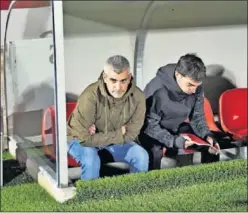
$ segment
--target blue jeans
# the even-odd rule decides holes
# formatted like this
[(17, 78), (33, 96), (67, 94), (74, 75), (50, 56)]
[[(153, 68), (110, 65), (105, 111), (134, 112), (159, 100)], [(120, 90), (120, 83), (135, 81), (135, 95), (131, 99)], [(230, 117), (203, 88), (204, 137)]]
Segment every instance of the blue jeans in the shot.
[(82, 173), (81, 174), (81, 179), (86, 180), (99, 178), (100, 164), (101, 166), (100, 159), (98, 153), (99, 149), (106, 149), (111, 153), (113, 157), (116, 162), (122, 162), (130, 164), (130, 172), (133, 173), (137, 172), (148, 171), (149, 156), (146, 150), (133, 141), (124, 143), (122, 144), (112, 145), (104, 147), (88, 147), (82, 146), (78, 140), (72, 140), (67, 143), (68, 148), (68, 152), (71, 157), (75, 159), (81, 166)]

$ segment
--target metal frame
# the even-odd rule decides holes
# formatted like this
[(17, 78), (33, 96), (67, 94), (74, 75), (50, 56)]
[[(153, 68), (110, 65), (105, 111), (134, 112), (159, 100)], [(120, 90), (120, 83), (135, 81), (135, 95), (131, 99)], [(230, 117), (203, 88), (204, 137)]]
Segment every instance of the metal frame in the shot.
[(134, 78), (137, 86), (141, 88), (143, 88), (143, 61), (145, 44), (147, 33), (147, 25), (149, 22), (150, 18), (154, 11), (157, 7), (159, 2), (153, 1), (151, 1), (148, 5), (142, 20), (140, 27), (137, 32), (136, 35), (134, 58)]
[[(7, 39), (7, 34), (9, 21), (11, 12), (14, 5), (16, 1), (12, 1), (10, 5), (9, 6), (6, 23), (5, 28), (4, 42), (3, 57), (4, 65), (3, 69), (4, 75), (4, 80), (5, 84), (4, 87), (5, 93), (4, 91), (5, 100), (4, 100), (6, 108), (6, 114), (7, 115), (8, 115), (7, 95), (6, 76), (6, 62), (5, 64), (6, 58)], [(3, 146), (8, 145), (3, 143), (7, 140), (5, 140), (5, 134), (8, 135), (8, 120), (6, 116), (6, 117), (7, 133), (4, 132), (4, 126), (3, 128), (4, 122), (0, 122), (0, 130), (2, 131), (0, 139), (0, 150), (1, 148), (0, 155), (0, 166), (1, 172), (0, 170), (1, 176), (0, 185), (2, 188), (3, 184)], [(2, 101), (0, 97), (0, 106), (2, 106)], [(0, 83), (1, 81), (1, 74), (0, 76)], [(1, 91), (0, 93), (1, 95)]]
[[(66, 118), (65, 81), (64, 58), (64, 47), (63, 24), (63, 8), (62, 1), (51, 1), (52, 11), (53, 30), (54, 54), (54, 75), (55, 79), (54, 86), (55, 108), (56, 122), (56, 179), (58, 187), (68, 187), (68, 178), (67, 155), (66, 128)], [(6, 60), (7, 39), (8, 25), (12, 9), (16, 1), (12, 1), (9, 7), (8, 13), (5, 30), (4, 47), (4, 55), (3, 60)], [(2, 159), (3, 143), (2, 136), (4, 136), (4, 132), (1, 136), (1, 167), (1, 186), (3, 185), (2, 178), (3, 171), (2, 170), (3, 163)], [(7, 92), (5, 83), (5, 95), (6, 109), (7, 107), (7, 103), (6, 96)], [(6, 73), (6, 63), (4, 63), (4, 77), (6, 78), (5, 71)], [(0, 127), (3, 125), (0, 123)]]
[(55, 95), (55, 107), (56, 125), (55, 123), (56, 129), (56, 175), (58, 187), (68, 187), (68, 169), (67, 150), (66, 131), (67, 133), (66, 124), (66, 110), (65, 87), (65, 79), (64, 56), (64, 43), (63, 20), (63, 1), (52, 1), (52, 17), (53, 23), (54, 57), (55, 79), (55, 91), (54, 89)]
[(1, 160), (0, 165), (0, 176), (1, 174), (0, 179), (0, 187), (4, 186), (3, 185), (3, 154), (2, 143), (4, 140), (4, 136), (3, 132), (4, 134), (3, 125), (3, 121), (1, 118), (0, 123), (0, 132), (1, 132), (0, 136), (0, 140), (1, 146), (0, 144), (1, 148), (0, 146), (1, 149), (0, 154), (0, 162)]

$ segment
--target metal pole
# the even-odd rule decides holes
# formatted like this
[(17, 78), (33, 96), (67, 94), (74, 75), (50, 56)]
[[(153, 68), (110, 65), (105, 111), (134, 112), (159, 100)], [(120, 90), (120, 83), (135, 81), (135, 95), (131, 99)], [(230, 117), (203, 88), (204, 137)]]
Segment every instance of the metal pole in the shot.
[(3, 185), (3, 148), (2, 150), (3, 136), (2, 119), (0, 121), (0, 131), (1, 133), (0, 138), (1, 142), (0, 140), (1, 145), (0, 146), (1, 146), (0, 161), (1, 161), (0, 168), (0, 174), (1, 172), (0, 176), (1, 174), (0, 181), (0, 187), (4, 186)]
[[(6, 128), (7, 132), (5, 133), (4, 129), (4, 125), (2, 113), (2, 110), (1, 111), (0, 132), (1, 130), (0, 147), (0, 153), (1, 151), (0, 158), (0, 166), (1, 172), (0, 170), (1, 176), (1, 180), (0, 183), (2, 188), (3, 184), (3, 150), (7, 144), (5, 144), (5, 134), (8, 135), (8, 117), (7, 119), (8, 114), (7, 95), (6, 75), (6, 57), (7, 41), (7, 37), (8, 25), (10, 17), (11, 12), (13, 7), (16, 2), (17, 1), (12, 1), (10, 5), (9, 5), (6, 23), (5, 26), (4, 44), (3, 55), (3, 64), (4, 64), (3, 68), (4, 84), (4, 97), (6, 117)], [(0, 105), (2, 109), (2, 107), (2, 91), (3, 93), (2, 89), (0, 93), (1, 97), (0, 100)], [(0, 82), (2, 82), (1, 75), (0, 73)]]
[(143, 89), (143, 62), (144, 50), (147, 33), (147, 25), (150, 18), (157, 5), (155, 1), (150, 1), (150, 2), (147, 7), (141, 23), (140, 27), (136, 33), (135, 49), (134, 58), (134, 78), (137, 86), (138, 86)]
[(68, 173), (67, 150), (66, 131), (67, 133), (66, 124), (66, 110), (65, 87), (65, 80), (64, 57), (64, 52), (63, 19), (63, 5), (62, 1), (51, 1), (52, 5), (53, 34), (54, 50), (55, 85), (55, 109), (56, 125), (55, 123), (56, 129), (56, 171), (57, 181), (58, 187), (68, 187)]

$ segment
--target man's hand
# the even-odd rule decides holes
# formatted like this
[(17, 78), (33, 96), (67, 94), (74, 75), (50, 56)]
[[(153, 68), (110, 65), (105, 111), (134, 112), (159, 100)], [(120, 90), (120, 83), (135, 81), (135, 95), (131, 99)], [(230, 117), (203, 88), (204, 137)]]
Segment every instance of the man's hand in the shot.
[(211, 146), (208, 151), (210, 152), (208, 153), (215, 154), (217, 155), (220, 151), (220, 148), (218, 143), (214, 141), (215, 140), (211, 137), (209, 135), (206, 139), (206, 140)]
[(214, 142), (213, 138), (209, 136), (206, 138), (206, 140), (212, 147), (214, 143)]
[(185, 146), (184, 144), (185, 149), (194, 144), (194, 143), (190, 138), (189, 136), (183, 135), (182, 137), (186, 139)]
[(190, 137), (189, 137), (185, 135), (183, 136), (186, 140), (185, 145), (184, 144), (185, 148), (189, 148), (188, 147), (193, 145), (195, 142), (190, 139)]
[(185, 148), (189, 148), (188, 147), (193, 145), (194, 143), (195, 145), (195, 142), (191, 140), (186, 140), (185, 145), (184, 144)]
[(126, 126), (125, 125), (121, 127), (122, 134), (125, 135), (126, 133)]
[(96, 132), (96, 128), (94, 124), (92, 124), (89, 128), (90, 135), (93, 136)]

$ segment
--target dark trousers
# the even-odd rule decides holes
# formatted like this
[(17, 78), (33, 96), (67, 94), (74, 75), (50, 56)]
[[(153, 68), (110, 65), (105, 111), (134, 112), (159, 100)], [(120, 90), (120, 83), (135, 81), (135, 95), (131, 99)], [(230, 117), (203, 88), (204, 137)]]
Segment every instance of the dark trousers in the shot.
[[(151, 170), (160, 169), (161, 165), (161, 160), (163, 156), (163, 149), (166, 148), (166, 156), (169, 157), (173, 157), (177, 156), (178, 150), (177, 148), (168, 148), (153, 138), (149, 137), (148, 135), (144, 134), (141, 133), (139, 136), (139, 140), (141, 144), (147, 151), (149, 155), (149, 170)], [(213, 155), (206, 151), (201, 153), (201, 163), (207, 163), (214, 162), (219, 160), (219, 155)], [(177, 134), (188, 133), (194, 134), (194, 133), (190, 125), (186, 123), (182, 123), (179, 127)]]

